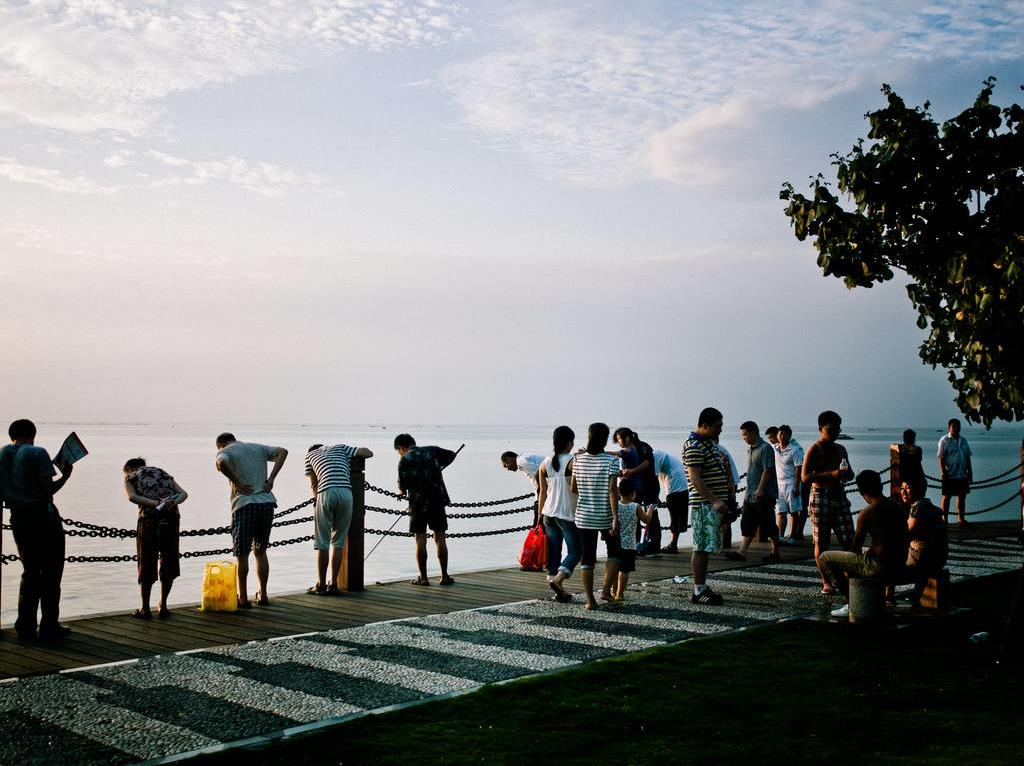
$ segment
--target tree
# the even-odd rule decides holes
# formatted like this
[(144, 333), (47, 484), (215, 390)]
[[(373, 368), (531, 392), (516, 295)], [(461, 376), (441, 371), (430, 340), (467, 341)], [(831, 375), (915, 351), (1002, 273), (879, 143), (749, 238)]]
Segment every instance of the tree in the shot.
[(1017, 104), (1002, 108), (990, 102), (996, 78), (988, 78), (972, 106), (939, 127), (929, 112), (929, 103), (911, 109), (887, 84), (881, 87), (888, 106), (865, 115), (870, 125), (867, 142), (860, 138), (847, 155), (832, 154), (838, 190), (852, 209), (845, 209), (822, 174), (812, 179), (810, 197), (795, 192), (791, 183), (785, 183), (780, 194), (798, 240), (813, 239), (823, 274), (843, 279), (848, 288), (867, 287), (893, 279), (895, 269), (906, 273), (908, 297), (918, 313), (917, 326), (929, 331), (918, 352), (925, 363), (946, 368), (959, 408), (967, 420), (991, 426), (993, 420), (1024, 420), (1024, 130), (1024, 109)]

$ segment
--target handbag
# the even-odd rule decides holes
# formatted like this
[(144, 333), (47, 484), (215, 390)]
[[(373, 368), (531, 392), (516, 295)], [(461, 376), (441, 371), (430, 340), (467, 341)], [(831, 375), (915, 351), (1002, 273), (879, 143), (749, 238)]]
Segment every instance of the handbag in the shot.
[(529, 530), (519, 555), (519, 564), (522, 569), (528, 571), (540, 571), (545, 568), (547, 561), (547, 536), (542, 522)]

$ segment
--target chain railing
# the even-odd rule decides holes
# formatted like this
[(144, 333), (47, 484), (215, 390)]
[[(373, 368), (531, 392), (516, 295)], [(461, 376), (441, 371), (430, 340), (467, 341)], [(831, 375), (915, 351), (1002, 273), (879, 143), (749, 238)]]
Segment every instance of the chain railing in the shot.
[[(65, 534), (72, 537), (122, 539), (136, 539), (136, 529), (113, 527), (64, 518)], [(536, 504), (511, 508), (478, 512), (448, 513), (448, 519), (475, 519), (536, 513)], [(1018, 476), (1012, 475), (1021, 469), (1023, 462), (997, 475), (969, 483), (972, 489), (990, 489), (1019, 481)], [(315, 503), (312, 498), (274, 514), (273, 528), (292, 526), (310, 522), (309, 516), (301, 516), (286, 520), (281, 519)], [(521, 495), (497, 500), (450, 503), (450, 508), (492, 508), (536, 498), (533, 492)], [(136, 561), (138, 556), (130, 554), (110, 555), (70, 555), (65, 558), (66, 563), (103, 563)], [(499, 529), (447, 533), (448, 538), (470, 538), (518, 533), (531, 529), (531, 524)], [(194, 537), (227, 534), (232, 530), (229, 526), (180, 530), (179, 537)], [(181, 552), (180, 557), (184, 559), (229, 554), (233, 549), (225, 548)], [(1023, 494), (1019, 490), (1001, 502), (986, 508), (965, 512), (970, 516), (986, 514), (1004, 507)], [(409, 514), (408, 509), (403, 509), (364, 505), (365, 511), (401, 517)], [(364, 528), (363, 533), (385, 537), (412, 537), (412, 532)], [(405, 500), (405, 496), (365, 482), (364, 489), (397, 500)], [(281, 547), (313, 540), (313, 534), (269, 543), (269, 547)], [(17, 555), (3, 554), (0, 558), (0, 565), (21, 560)], [(881, 476), (891, 471), (891, 466), (878, 471)], [(941, 480), (926, 474), (926, 479), (935, 483)], [(857, 492), (854, 488), (844, 489), (847, 495)], [(667, 508), (666, 502), (658, 502), (658, 508)], [(852, 480), (843, 484), (845, 488), (856, 483)], [(2, 524), (3, 530), (10, 530), (10, 524)], [(929, 488), (938, 489), (938, 485), (928, 484)], [(883, 486), (891, 483), (891, 479), (885, 479)], [(736, 492), (742, 492), (746, 487), (739, 487)]]

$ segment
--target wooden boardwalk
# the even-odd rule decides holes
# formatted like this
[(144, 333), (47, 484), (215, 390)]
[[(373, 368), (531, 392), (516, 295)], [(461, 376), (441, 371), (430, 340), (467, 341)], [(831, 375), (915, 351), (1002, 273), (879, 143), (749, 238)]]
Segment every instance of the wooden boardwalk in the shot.
[[(275, 596), (270, 606), (228, 613), (199, 612), (195, 604), (175, 607), (169, 620), (138, 621), (125, 612), (96, 615), (67, 621), (73, 633), (54, 647), (19, 641), (12, 628), (0, 632), (0, 678), (19, 677), (176, 652), (363, 625), (370, 623), (551, 597), (542, 574), (507, 568), (457, 574), (454, 586), (417, 587), (401, 581), (369, 586), (365, 591), (348, 593), (336, 598), (297, 594)], [(653, 581), (691, 573), (688, 548), (678, 554), (639, 559), (631, 582)], [(1010, 522), (975, 523), (964, 536), (975, 538), (1015, 535), (1016, 526)], [(784, 560), (805, 559), (811, 555), (810, 544), (781, 548)], [(720, 556), (712, 556), (711, 573), (746, 566), (743, 562), (730, 562)], [(755, 544), (751, 550), (750, 563), (758, 563), (767, 546)], [(569, 583), (571, 591), (579, 587), (576, 576)], [(953, 529), (950, 538), (957, 539), (962, 533)]]

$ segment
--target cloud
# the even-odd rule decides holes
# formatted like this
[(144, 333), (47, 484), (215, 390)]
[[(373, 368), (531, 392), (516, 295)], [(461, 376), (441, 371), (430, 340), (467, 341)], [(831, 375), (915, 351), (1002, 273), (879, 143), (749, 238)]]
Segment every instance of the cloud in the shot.
[(16, 182), (37, 185), (52, 191), (69, 194), (111, 194), (117, 192), (119, 188), (101, 184), (83, 175), (70, 176), (54, 169), (24, 164), (13, 158), (0, 156), (0, 176)]
[(513, 11), (495, 17), (488, 32), (497, 41), (488, 51), (445, 67), (439, 82), (460, 110), (464, 124), (494, 148), (524, 154), (543, 175), (573, 184), (606, 187), (655, 178), (682, 183), (732, 178), (736, 169), (715, 167), (714, 130), (750, 124), (762, 109), (813, 107), (897, 67), (947, 59), (963, 62), (1020, 60), (1024, 25), (1024, 4), (946, 0), (901, 3), (843, 0), (798, 0), (784, 5), (760, 1), (723, 5), (709, 2), (674, 6), (676, 12), (644, 20), (636, 4), (600, 16), (569, 11)]
[[(313, 191), (333, 197), (341, 192), (329, 181), (318, 175), (304, 172), (267, 162), (251, 162), (232, 156), (221, 159), (197, 161), (152, 150), (146, 153), (145, 158), (154, 162), (160, 167), (172, 169), (171, 173), (154, 172), (155, 178), (148, 184), (153, 188), (182, 185), (189, 186), (202, 186), (214, 183), (228, 183), (269, 197), (279, 197), (290, 191)], [(123, 155), (114, 155), (110, 160), (117, 158), (126, 165), (130, 161)]]
[(288, 192), (313, 193), (327, 197), (341, 196), (338, 186), (322, 176), (268, 162), (251, 161), (235, 156), (197, 160), (153, 150), (142, 152), (126, 150), (111, 154), (103, 159), (103, 165), (122, 177), (116, 185), (102, 184), (83, 174), (69, 175), (58, 170), (25, 164), (11, 157), (0, 157), (0, 176), (16, 182), (38, 185), (55, 192), (67, 194), (111, 194), (129, 190), (154, 189), (178, 186), (194, 187), (221, 184), (231, 185), (269, 197), (279, 197)]
[(395, 48), (437, 45), (458, 34), (458, 7), (428, 0), (340, 0), (311, 3), (301, 0), (202, 2), (195, 0), (151, 0), (143, 4), (120, 0), (37, 0), (0, 8), (0, 113), (33, 125), (76, 133), (103, 131), (134, 135), (155, 131), (167, 95), (268, 72), (294, 70), (348, 50), (388, 51)]
[(722, 104), (705, 107), (688, 119), (677, 123), (666, 130), (651, 136), (647, 144), (646, 166), (654, 177), (666, 181), (693, 186), (719, 185), (734, 180), (744, 172), (744, 156), (729, 162), (722, 161), (729, 151), (735, 151), (737, 140), (747, 132), (754, 109), (749, 102), (734, 100)]

